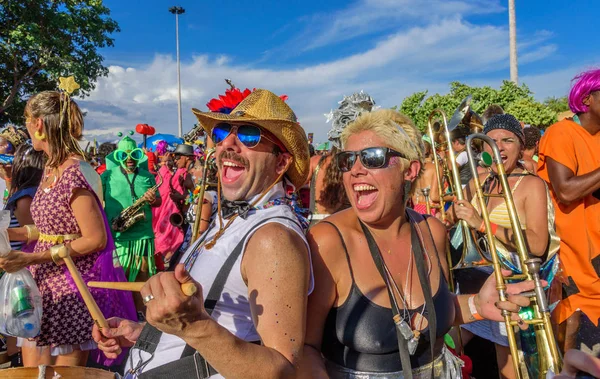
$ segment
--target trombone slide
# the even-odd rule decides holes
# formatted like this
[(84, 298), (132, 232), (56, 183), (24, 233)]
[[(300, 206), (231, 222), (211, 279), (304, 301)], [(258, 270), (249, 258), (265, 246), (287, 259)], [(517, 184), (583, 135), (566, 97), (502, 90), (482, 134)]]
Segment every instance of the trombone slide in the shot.
[(216, 150), (215, 148), (210, 148), (206, 153), (200, 186), (200, 189), (196, 206), (195, 216), (190, 244), (195, 242), (199, 236), (200, 223), (202, 216), (202, 208), (203, 204), (204, 196), (208, 182), (209, 163), (209, 159), (215, 154)]

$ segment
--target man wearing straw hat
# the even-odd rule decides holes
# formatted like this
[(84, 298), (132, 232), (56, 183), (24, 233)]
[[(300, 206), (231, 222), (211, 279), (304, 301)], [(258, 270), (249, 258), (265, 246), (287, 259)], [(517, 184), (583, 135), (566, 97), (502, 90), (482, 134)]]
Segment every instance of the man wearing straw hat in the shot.
[[(308, 140), (291, 109), (276, 94), (260, 89), (253, 92), (228, 114), (193, 111), (200, 123), (216, 145), (219, 187), (222, 202), (214, 201), (219, 211), (208, 230), (179, 257), (174, 257), (174, 262), (179, 262), (174, 271), (161, 273), (150, 279), (141, 292), (147, 306), (147, 326), (116, 318), (109, 321), (113, 328), (102, 330), (103, 338), (94, 326), (95, 339), (108, 357), (115, 356), (119, 346), (133, 346), (126, 370), (128, 377), (151, 378), (200, 378), (293, 377), (303, 348), (307, 296), (312, 289), (313, 282), (308, 246), (304, 234), (306, 220), (295, 212), (296, 207), (287, 195), (306, 181), (309, 169)], [(183, 283), (193, 282), (199, 290), (189, 298), (180, 290)]]

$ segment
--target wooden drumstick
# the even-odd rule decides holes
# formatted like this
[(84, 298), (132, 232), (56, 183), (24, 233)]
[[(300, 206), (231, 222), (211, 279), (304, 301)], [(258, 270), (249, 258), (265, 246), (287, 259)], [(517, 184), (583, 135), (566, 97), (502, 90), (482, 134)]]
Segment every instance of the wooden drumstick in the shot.
[[(136, 292), (140, 292), (142, 288), (145, 284), (145, 282), (106, 282), (90, 281), (87, 286), (94, 288), (102, 288)], [(197, 292), (197, 288), (195, 284), (190, 282), (181, 284), (181, 291), (187, 296), (192, 296)]]

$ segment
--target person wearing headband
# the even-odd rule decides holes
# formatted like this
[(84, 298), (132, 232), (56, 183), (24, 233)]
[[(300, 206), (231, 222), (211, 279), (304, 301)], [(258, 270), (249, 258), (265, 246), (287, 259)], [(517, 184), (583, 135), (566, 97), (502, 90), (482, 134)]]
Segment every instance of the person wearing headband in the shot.
[[(126, 371), (134, 377), (151, 378), (292, 378), (296, 376), (304, 342), (307, 295), (312, 291), (312, 274), (305, 232), (308, 222), (300, 213), (292, 193), (305, 183), (310, 168), (307, 136), (290, 107), (278, 96), (266, 90), (256, 88), (226, 113), (192, 110), (200, 123), (215, 145), (219, 196), (214, 198), (214, 218), (208, 230), (181, 255), (172, 257), (174, 271), (160, 273), (150, 279), (141, 292), (147, 305), (146, 326), (115, 319), (109, 321), (113, 327), (102, 332), (94, 325), (94, 333), (102, 350), (112, 357), (119, 345), (132, 347)], [(188, 297), (181, 292), (181, 283), (193, 283), (199, 291)]]
[[(523, 153), (525, 146), (525, 137), (520, 123), (513, 115), (507, 114), (493, 115), (485, 125), (483, 133), (492, 138), (498, 147), (507, 175), (507, 179), (512, 192), (518, 214), (530, 255), (544, 259), (540, 276), (545, 280), (549, 274), (552, 279), (558, 268), (558, 256), (559, 242), (553, 221), (554, 211), (545, 182), (526, 170), (522, 163)], [(518, 274), (521, 274), (521, 265), (518, 258), (508, 211), (503, 197), (498, 197), (503, 193), (497, 176), (497, 167), (492, 163), (491, 170), (479, 173), (479, 179), (484, 191), (498, 196), (486, 199), (488, 212), (490, 216), (491, 226), (499, 256), (503, 266)], [(473, 334), (495, 343), (497, 362), (502, 377), (513, 378), (515, 374), (504, 323), (484, 320), (461, 327), (469, 332), (463, 333), (463, 343), (468, 343)], [(465, 220), (470, 228), (481, 235), (485, 233), (478, 200), (475, 194), (474, 183), (472, 179), (467, 186), (465, 200), (456, 201), (452, 209), (457, 219)], [(462, 293), (476, 293), (492, 273), (492, 266), (455, 270), (457, 280)], [(491, 153), (490, 145), (484, 144), (484, 151)], [(460, 232), (455, 236), (463, 236)]]
[[(338, 155), (336, 163), (343, 174), (343, 183), (352, 207), (332, 215), (311, 228), (308, 234), (315, 272), (315, 290), (309, 297), (306, 339), (302, 367), (305, 378), (389, 378), (408, 377), (448, 379), (460, 377), (462, 362), (448, 351), (444, 343), (444, 335), (454, 326), (485, 318), (502, 321), (501, 311), (493, 304), (499, 301), (493, 276), (476, 295), (455, 295), (448, 290), (448, 266), (446, 260), (447, 231), (444, 225), (436, 218), (422, 215), (406, 207), (423, 162), (423, 146), (420, 133), (409, 118), (393, 110), (379, 110), (362, 114), (345, 128), (341, 135), (342, 149)], [(515, 295), (511, 302), (497, 304), (512, 313), (530, 302), (526, 297)], [(533, 288), (532, 281), (509, 285), (509, 292), (516, 294)]]
[[(123, 210), (141, 199), (146, 203), (140, 208), (145, 216), (126, 230), (122, 231), (112, 230), (112, 234), (115, 241), (116, 251), (119, 260), (127, 275), (129, 281), (144, 281), (157, 272), (154, 255), (155, 249), (154, 233), (152, 227), (152, 213), (151, 208), (161, 206), (162, 199), (154, 187), (156, 183), (154, 176), (147, 169), (147, 157), (143, 150), (137, 147), (135, 141), (127, 135), (117, 143), (117, 149), (106, 157), (107, 169), (101, 176), (105, 202), (105, 210), (108, 218), (111, 222), (120, 215)], [(137, 293), (134, 297), (138, 311), (142, 311), (144, 307), (140, 297)]]
[(560, 257), (562, 262), (564, 279), (563, 290), (564, 298), (558, 305), (553, 314), (560, 325), (562, 349), (579, 348), (584, 345), (591, 349), (600, 341), (600, 140), (600, 68), (577, 74), (569, 96), (569, 106), (574, 116), (558, 122), (547, 129), (540, 141), (539, 150), (538, 175), (548, 183), (556, 210), (556, 223), (561, 242)]
[[(11, 251), (7, 257), (0, 259), (0, 267), (10, 273), (25, 267), (29, 268), (42, 296), (43, 314), (39, 336), (31, 340), (18, 339), (22, 347), (23, 364), (28, 367), (51, 363), (61, 366), (85, 366), (89, 353), (94, 361), (109, 364), (103, 357), (96, 354), (96, 345), (91, 334), (92, 318), (66, 266), (55, 253), (66, 248), (85, 283), (91, 280), (108, 281), (126, 281), (123, 269), (113, 263), (114, 244), (102, 206), (102, 191), (100, 177), (84, 159), (79, 143), (83, 132), (83, 116), (76, 102), (72, 100), (67, 92), (45, 91), (32, 96), (27, 102), (24, 113), (27, 130), (32, 137), (32, 146), (37, 151), (42, 151), (47, 159), (42, 179), (31, 205), (31, 213), (35, 225), (7, 229), (11, 241), (37, 242), (33, 252)], [(91, 294), (106, 317), (116, 316), (128, 318), (135, 317), (131, 294), (99, 289), (90, 289)]]

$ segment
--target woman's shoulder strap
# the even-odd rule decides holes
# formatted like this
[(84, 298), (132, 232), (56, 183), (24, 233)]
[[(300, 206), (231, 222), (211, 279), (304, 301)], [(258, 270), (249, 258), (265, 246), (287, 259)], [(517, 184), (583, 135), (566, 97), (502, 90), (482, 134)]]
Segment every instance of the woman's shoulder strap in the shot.
[(339, 228), (333, 223), (329, 221), (321, 221), (321, 223), (328, 224), (332, 226), (336, 231), (340, 239), (346, 258), (350, 273), (352, 279), (354, 282), (354, 277), (352, 268), (348, 251), (344, 238)]

